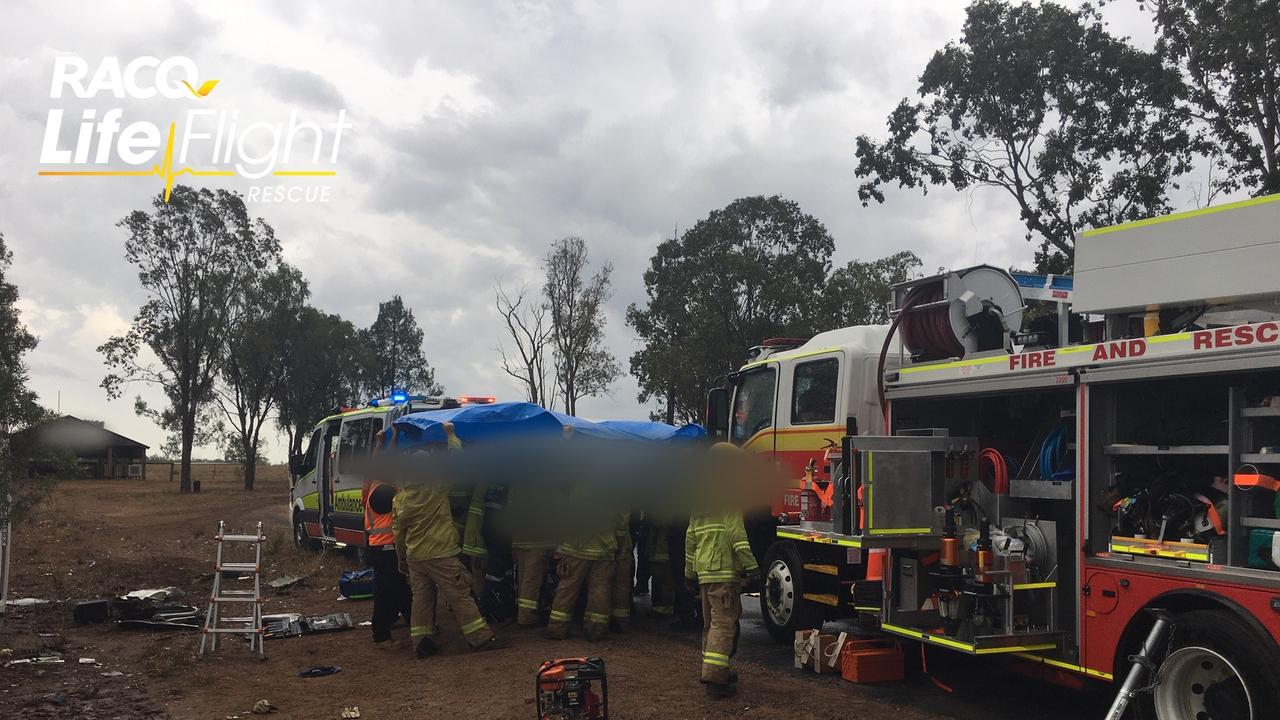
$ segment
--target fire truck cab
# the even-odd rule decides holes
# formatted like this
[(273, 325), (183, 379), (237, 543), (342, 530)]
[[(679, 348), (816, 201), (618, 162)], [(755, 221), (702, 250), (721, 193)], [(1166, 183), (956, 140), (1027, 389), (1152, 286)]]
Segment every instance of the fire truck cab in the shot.
[[(883, 377), (841, 374), (838, 386), (863, 385), (850, 397), (875, 398), (881, 424), (859, 417), (823, 456), (825, 472), (808, 471), (797, 511), (780, 513), (763, 567), (762, 615), (774, 636), (790, 642), (792, 631), (855, 615), (885, 633), (956, 653), (1008, 656), (1102, 681), (1123, 680), (1160, 616), (1173, 628), (1151, 652), (1145, 691), (1134, 697), (1142, 716), (1164, 720), (1274, 717), (1280, 694), (1280, 479), (1280, 195), (1085, 232), (1077, 241), (1075, 278), (1016, 276), (986, 265), (916, 280), (894, 287), (892, 336)], [(731, 389), (733, 409), (750, 391), (748, 367)], [(779, 384), (774, 413), (797, 402), (793, 387)]]

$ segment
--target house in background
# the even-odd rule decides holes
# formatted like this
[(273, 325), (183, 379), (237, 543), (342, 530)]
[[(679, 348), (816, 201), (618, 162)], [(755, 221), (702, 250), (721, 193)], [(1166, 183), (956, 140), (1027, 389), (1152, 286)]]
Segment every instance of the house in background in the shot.
[(69, 452), (75, 456), (76, 464), (87, 478), (131, 478), (146, 479), (146, 452), (149, 446), (109, 430), (100, 422), (82, 420), (73, 416), (66, 415), (25, 430), (22, 434), (34, 434), (39, 444)]

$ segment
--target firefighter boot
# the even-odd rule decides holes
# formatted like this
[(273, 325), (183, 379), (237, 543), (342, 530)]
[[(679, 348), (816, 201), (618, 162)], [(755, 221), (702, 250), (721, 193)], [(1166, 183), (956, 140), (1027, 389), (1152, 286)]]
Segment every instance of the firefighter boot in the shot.
[(416, 650), (416, 655), (418, 659), (425, 659), (432, 656), (438, 652), (438, 648), (432, 640), (428, 637), (423, 637), (418, 643)]
[(732, 697), (736, 694), (737, 688), (735, 684), (725, 684), (709, 682), (704, 682), (705, 690), (708, 697), (714, 699), (724, 699)]
[(472, 649), (477, 652), (510, 648), (510, 643), (509, 638), (493, 636), (488, 640)]

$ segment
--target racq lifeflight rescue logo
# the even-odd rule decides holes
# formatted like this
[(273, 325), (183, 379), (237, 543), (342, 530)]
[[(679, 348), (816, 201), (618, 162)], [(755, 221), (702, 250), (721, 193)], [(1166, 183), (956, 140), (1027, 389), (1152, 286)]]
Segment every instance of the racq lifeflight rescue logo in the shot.
[[(162, 181), (166, 203), (176, 179), (183, 177), (241, 177), (251, 181), (245, 199), (263, 202), (312, 202), (328, 200), (332, 188), (323, 181), (336, 175), (343, 132), (351, 127), (342, 108), (325, 120), (301, 119), (295, 109), (287, 122), (247, 121), (237, 109), (216, 106), (220, 80), (201, 77), (194, 61), (185, 57), (137, 57), (122, 65), (117, 57), (104, 57), (94, 66), (77, 56), (61, 56), (54, 59), (50, 99), (60, 106), (50, 108), (40, 152), (40, 176), (85, 177), (154, 177)], [(127, 116), (124, 107), (108, 105), (111, 100), (168, 100), (191, 104), (162, 122)]]

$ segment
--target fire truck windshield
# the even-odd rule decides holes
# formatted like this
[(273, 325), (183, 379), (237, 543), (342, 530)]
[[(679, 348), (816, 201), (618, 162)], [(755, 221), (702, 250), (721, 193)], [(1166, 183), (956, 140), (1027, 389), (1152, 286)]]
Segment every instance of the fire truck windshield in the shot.
[(749, 371), (743, 375), (734, 398), (732, 412), (731, 443), (742, 444), (760, 431), (773, 425), (773, 417), (776, 387), (776, 370), (769, 367)]

